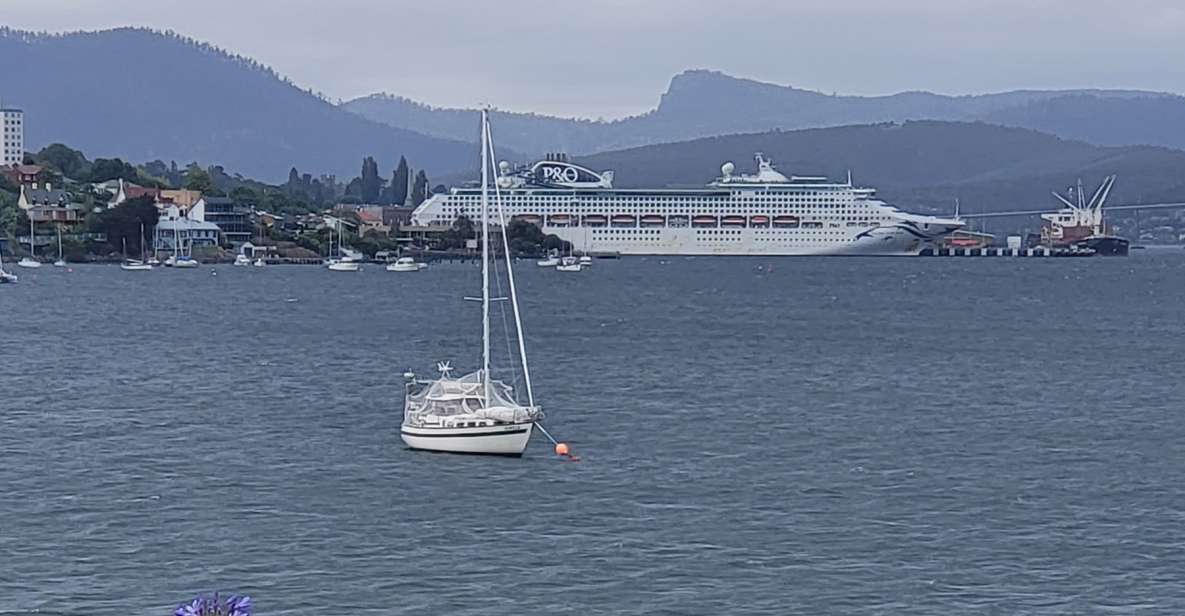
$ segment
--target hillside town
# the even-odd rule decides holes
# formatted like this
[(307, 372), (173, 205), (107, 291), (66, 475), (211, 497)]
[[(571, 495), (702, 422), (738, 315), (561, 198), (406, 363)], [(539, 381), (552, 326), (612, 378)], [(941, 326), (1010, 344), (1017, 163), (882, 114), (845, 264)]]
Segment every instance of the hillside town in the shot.
[[(389, 183), (377, 177), (377, 166), (371, 157), (364, 158), (362, 175), (341, 187), (331, 175), (314, 179), (293, 169), (288, 185), (273, 186), (229, 176), (218, 167), (163, 170), (164, 181), (153, 176), (145, 182), (146, 171), (113, 158), (88, 161), (79, 153), (57, 143), (34, 155), (24, 151), (24, 112), (18, 108), (3, 107), (3, 160), (0, 166), (0, 248), (6, 255), (48, 259), (57, 254), (74, 262), (116, 260), (130, 253), (158, 256), (183, 252), (205, 262), (231, 261), (240, 255), (276, 263), (318, 263), (330, 253), (331, 241), (338, 251), (357, 259), (392, 259), (406, 251), (463, 251), (473, 229), (455, 229), (451, 226), (411, 226), (413, 206), (430, 196), (425, 173), (413, 174), (403, 159)], [(123, 214), (134, 204), (153, 206), (130, 217)], [(228, 184), (219, 189), (216, 179)], [(315, 188), (319, 198), (308, 195)]]

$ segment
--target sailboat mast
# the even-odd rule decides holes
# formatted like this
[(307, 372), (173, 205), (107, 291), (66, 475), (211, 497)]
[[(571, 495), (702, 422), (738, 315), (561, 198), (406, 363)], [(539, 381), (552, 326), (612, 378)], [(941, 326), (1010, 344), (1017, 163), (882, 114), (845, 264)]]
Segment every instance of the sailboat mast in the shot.
[(489, 233), (488, 202), (489, 167), (488, 112), (483, 109), (481, 113), (481, 163), (482, 167), (481, 204), (482, 282), (483, 370), (482, 374), (483, 382), (483, 388), (486, 404), (490, 404), (489, 386), (490, 382), (490, 329), (489, 310), (490, 306), (489, 283), (489, 246), (488, 237)]
[[(497, 201), (499, 221), (513, 311), (520, 357), (529, 405), (534, 407), (535, 403), (526, 352), (520, 311), (518, 302), (513, 268), (506, 230), (506, 219), (500, 189), (495, 183), (495, 193)], [(490, 160), (484, 169), (492, 169), (495, 160), (492, 137), (487, 121), (484, 126), (483, 137), (483, 143), (488, 142), (490, 149)]]
[(58, 256), (59, 260), (62, 260), (63, 256), (62, 242), (61, 225), (59, 224), (57, 228), (58, 240), (59, 250), (59, 254)]

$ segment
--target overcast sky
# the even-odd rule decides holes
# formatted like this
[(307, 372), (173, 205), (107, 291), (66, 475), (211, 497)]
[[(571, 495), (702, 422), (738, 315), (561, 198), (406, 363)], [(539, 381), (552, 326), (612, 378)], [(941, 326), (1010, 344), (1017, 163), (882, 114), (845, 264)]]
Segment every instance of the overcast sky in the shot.
[(489, 104), (505, 109), (610, 118), (652, 109), (673, 74), (688, 68), (712, 68), (740, 76), (829, 92), (872, 95), (920, 89), (956, 94), (1023, 88), (1107, 87), (1185, 92), (1185, 0), (855, 0), (802, 2), (789, 0), (580, 0), (198, 0), (0, 0), (0, 23), (21, 29), (61, 31), (134, 25), (173, 30), (259, 60), (302, 85), (343, 100), (382, 90), (444, 107)]

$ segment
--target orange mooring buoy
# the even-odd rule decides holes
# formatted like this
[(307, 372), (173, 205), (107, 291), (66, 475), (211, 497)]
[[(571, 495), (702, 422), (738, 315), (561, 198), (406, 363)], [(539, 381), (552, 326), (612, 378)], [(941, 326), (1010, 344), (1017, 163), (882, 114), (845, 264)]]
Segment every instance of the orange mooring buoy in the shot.
[(560, 456), (565, 456), (569, 455), (569, 446), (565, 443), (557, 443), (555, 446), (555, 453)]

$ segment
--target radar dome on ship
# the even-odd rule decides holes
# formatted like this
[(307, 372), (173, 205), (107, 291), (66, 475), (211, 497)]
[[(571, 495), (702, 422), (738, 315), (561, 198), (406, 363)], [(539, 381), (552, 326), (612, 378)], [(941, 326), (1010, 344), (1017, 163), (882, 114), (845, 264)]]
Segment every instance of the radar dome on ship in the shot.
[(722, 175), (729, 176), (733, 173), (735, 169), (735, 165), (731, 162), (726, 162), (721, 168)]
[(498, 167), (501, 174), (507, 174), (510, 170), (510, 164), (504, 160), (499, 162)]

